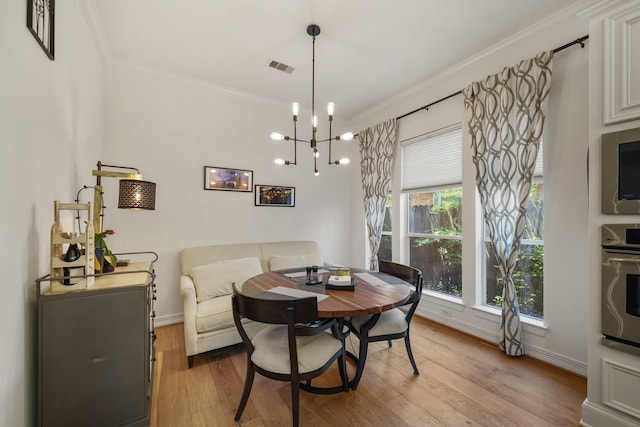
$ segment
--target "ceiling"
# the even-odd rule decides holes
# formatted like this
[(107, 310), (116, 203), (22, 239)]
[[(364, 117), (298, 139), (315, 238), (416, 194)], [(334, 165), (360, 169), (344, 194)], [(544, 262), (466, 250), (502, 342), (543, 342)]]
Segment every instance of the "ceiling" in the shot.
[[(201, 81), (224, 89), (285, 103), (299, 102), (303, 108), (311, 108), (312, 38), (305, 31), (311, 22), (321, 27), (321, 33), (316, 39), (316, 108), (321, 116), (328, 101), (336, 102), (336, 116), (350, 119), (394, 95), (456, 64), (573, 4), (576, 0), (217, 0), (88, 0), (93, 2), (105, 54), (111, 60), (122, 61)], [(268, 68), (271, 59), (296, 68), (291, 74)]]

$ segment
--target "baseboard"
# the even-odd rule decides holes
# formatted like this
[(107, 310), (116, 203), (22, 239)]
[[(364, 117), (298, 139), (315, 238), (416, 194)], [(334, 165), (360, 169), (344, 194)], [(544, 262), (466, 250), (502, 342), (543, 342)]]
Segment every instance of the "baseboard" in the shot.
[(154, 319), (154, 327), (161, 327), (183, 322), (184, 320), (183, 313), (174, 314), (165, 316), (159, 316)]
[[(419, 306), (415, 314), (439, 323), (497, 345), (499, 341), (499, 334), (495, 332), (480, 328), (475, 325), (460, 321), (452, 317), (444, 317), (435, 311), (429, 310)], [(531, 357), (585, 377), (587, 376), (587, 364), (547, 350), (536, 346), (528, 345), (525, 342), (525, 354)]]
[(587, 377), (588, 367), (586, 363), (555, 353), (539, 347), (527, 345), (525, 343), (525, 354), (549, 364), (556, 366), (584, 377)]
[(617, 412), (613, 412), (607, 408), (602, 406), (596, 405), (585, 399), (582, 406), (582, 427), (598, 427), (602, 426), (613, 427), (638, 427), (639, 423), (639, 420), (621, 415)]

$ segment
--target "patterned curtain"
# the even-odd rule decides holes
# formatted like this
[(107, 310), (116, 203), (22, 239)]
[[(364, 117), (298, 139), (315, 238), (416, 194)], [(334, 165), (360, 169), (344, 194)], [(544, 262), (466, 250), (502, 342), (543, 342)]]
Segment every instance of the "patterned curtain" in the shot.
[(378, 271), (378, 254), (383, 226), (386, 202), (391, 175), (391, 166), (396, 138), (396, 119), (390, 119), (384, 122), (359, 132), (361, 160), (361, 172), (364, 197), (364, 204), (371, 255), (369, 269)]
[(475, 82), (463, 90), (465, 108), (470, 133), (473, 159), (476, 171), (476, 182), (484, 209), (484, 217), (495, 252), (504, 285), (500, 334), (500, 349), (510, 356), (524, 355), (518, 302), (512, 275), (517, 259), (525, 223), (525, 213), (540, 140), (545, 119), (545, 109), (550, 85), (553, 51), (539, 53), (535, 58), (521, 61), (517, 66), (506, 68), (500, 73), (480, 82)]

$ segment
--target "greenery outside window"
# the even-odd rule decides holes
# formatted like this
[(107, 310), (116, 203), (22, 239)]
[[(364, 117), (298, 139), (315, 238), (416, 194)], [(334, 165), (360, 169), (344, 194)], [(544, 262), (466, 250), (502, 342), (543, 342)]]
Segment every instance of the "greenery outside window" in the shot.
[(424, 279), (424, 288), (430, 290), (458, 297), (462, 296), (462, 187), (436, 191), (414, 192), (408, 194), (408, 230), (410, 265), (422, 271)]

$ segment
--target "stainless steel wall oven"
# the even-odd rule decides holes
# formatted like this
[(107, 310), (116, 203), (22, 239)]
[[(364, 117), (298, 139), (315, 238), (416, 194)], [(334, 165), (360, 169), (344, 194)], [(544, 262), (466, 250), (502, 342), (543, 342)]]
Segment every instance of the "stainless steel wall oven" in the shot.
[(601, 303), (602, 315), (602, 332), (607, 339), (635, 346), (640, 348), (640, 224), (604, 224), (602, 228), (602, 299)]

